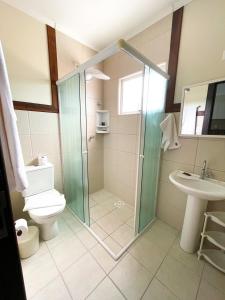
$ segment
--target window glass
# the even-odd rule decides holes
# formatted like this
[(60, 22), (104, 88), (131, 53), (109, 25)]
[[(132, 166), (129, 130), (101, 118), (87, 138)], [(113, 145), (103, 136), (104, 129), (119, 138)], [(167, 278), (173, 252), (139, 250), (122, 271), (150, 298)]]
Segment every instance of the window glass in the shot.
[(122, 114), (135, 114), (140, 112), (141, 108), (142, 98), (143, 78), (143, 74), (141, 71), (140, 73), (136, 73), (120, 79), (120, 102), (119, 109), (120, 107), (119, 113)]

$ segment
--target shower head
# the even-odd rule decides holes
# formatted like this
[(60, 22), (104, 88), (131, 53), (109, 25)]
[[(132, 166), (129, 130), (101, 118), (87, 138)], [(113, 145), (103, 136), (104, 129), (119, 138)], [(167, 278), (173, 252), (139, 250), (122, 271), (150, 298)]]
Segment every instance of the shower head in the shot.
[(95, 78), (98, 79), (104, 80), (108, 80), (111, 78), (105, 74), (100, 70), (93, 68), (89, 68), (88, 70), (87, 68), (86, 75), (86, 80), (88, 81)]

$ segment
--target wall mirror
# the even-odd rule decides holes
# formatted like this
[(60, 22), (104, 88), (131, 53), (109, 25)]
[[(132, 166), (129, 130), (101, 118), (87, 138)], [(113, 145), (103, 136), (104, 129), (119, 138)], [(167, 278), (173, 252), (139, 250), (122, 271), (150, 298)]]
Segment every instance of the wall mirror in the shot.
[(180, 134), (187, 136), (225, 136), (225, 79), (221, 79), (184, 87), (183, 91), (183, 95), (182, 108), (180, 120)]

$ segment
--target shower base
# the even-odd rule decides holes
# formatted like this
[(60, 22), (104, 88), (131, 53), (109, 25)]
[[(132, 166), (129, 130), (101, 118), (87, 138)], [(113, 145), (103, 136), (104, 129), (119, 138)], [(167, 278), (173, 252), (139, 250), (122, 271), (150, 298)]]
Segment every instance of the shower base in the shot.
[(118, 260), (135, 241), (146, 231), (151, 227), (155, 219), (153, 219), (143, 231), (135, 235), (135, 226), (134, 222), (135, 216), (135, 208), (130, 205), (111, 193), (105, 190), (101, 190), (97, 192), (89, 195), (90, 226), (82, 222), (70, 208), (71, 207), (66, 207), (70, 217), (74, 218), (76, 226), (78, 222), (84, 226), (105, 249), (112, 257), (114, 260)]
[(97, 192), (89, 195), (90, 226), (90, 228), (93, 232), (110, 250), (115, 257), (119, 254), (123, 248), (127, 246), (135, 237), (134, 218), (135, 212), (132, 206), (113, 194), (105, 190), (101, 190)]

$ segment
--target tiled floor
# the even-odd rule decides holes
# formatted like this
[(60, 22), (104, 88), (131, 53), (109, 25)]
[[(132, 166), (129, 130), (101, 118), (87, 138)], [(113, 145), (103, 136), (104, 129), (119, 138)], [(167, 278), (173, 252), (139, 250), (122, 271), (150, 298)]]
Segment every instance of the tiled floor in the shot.
[(134, 245), (116, 262), (82, 225), (66, 209), (60, 220), (60, 234), (52, 240), (42, 243), (39, 251), (32, 257), (22, 261), (25, 282), (28, 300), (74, 300), (85, 299), (108, 300), (133, 299), (156, 300), (192, 299), (203, 300), (225, 300), (225, 276), (203, 261), (198, 261), (196, 255), (187, 254), (180, 249), (178, 241), (178, 234), (175, 230), (158, 220), (153, 224), (152, 228), (136, 241)]
[(94, 193), (89, 196), (90, 214), (91, 228), (95, 233), (108, 247), (116, 256), (119, 253), (121, 249), (128, 245), (130, 241), (132, 241), (135, 235), (134, 232), (134, 208), (119, 198), (105, 190), (101, 190), (95, 193)]

